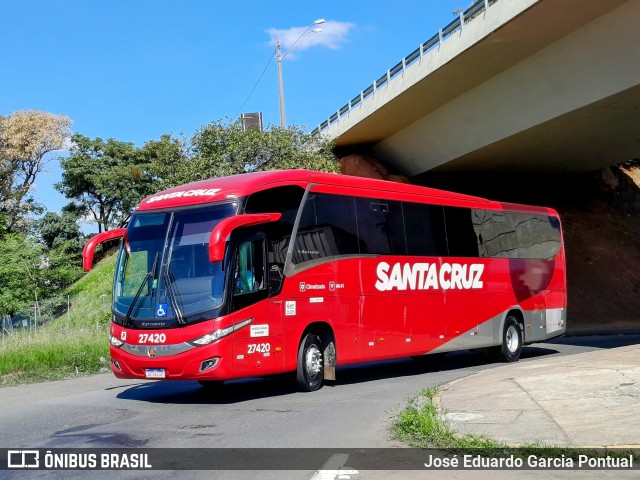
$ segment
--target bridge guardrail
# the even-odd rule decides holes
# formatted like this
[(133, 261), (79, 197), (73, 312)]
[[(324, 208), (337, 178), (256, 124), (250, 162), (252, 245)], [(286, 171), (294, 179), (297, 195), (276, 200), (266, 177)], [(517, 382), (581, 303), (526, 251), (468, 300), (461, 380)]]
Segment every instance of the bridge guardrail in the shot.
[(499, 0), (475, 0), (466, 10), (460, 11), (458, 17), (447, 25), (434, 35), (405, 57), (346, 104), (341, 107), (311, 132), (313, 134), (317, 134), (324, 130), (344, 116), (349, 114), (355, 107), (359, 106), (379, 88), (388, 83), (405, 70), (451, 35), (462, 28), (471, 21)]

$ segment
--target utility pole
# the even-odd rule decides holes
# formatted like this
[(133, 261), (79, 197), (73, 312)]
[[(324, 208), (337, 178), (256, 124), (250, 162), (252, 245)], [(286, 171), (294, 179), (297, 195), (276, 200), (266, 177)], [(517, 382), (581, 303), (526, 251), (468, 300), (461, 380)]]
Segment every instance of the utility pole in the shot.
[(280, 107), (280, 124), (282, 128), (286, 128), (285, 110), (284, 97), (283, 87), (282, 70), (282, 59), (279, 41), (276, 41), (276, 53), (278, 72), (279, 99)]

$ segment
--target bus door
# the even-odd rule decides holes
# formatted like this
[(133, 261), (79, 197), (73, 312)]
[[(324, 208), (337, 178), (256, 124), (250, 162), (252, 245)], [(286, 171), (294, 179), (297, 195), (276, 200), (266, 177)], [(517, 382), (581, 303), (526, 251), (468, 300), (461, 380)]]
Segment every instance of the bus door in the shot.
[(283, 358), (279, 353), (282, 349), (282, 318), (279, 306), (269, 301), (269, 266), (267, 260), (267, 247), (266, 236), (260, 227), (238, 229), (236, 240), (232, 243), (235, 247), (234, 259), (230, 266), (231, 307), (236, 318), (234, 324), (243, 320), (251, 319), (250, 325), (235, 334), (233, 347), (234, 375), (243, 376), (259, 375), (282, 370)]

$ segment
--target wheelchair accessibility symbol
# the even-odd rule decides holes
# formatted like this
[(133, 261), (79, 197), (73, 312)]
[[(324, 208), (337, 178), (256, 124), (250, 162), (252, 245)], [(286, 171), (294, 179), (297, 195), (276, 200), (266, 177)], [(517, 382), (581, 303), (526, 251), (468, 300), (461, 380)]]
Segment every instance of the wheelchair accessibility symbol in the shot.
[(158, 304), (156, 310), (156, 317), (163, 317), (167, 316), (167, 304)]

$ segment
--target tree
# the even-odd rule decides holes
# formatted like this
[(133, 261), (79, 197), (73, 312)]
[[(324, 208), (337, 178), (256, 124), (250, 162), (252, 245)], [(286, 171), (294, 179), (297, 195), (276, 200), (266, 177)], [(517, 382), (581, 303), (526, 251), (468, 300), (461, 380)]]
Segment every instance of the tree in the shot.
[(47, 162), (45, 155), (50, 152), (62, 149), (70, 135), (69, 128), (72, 122), (68, 117), (37, 110), (15, 111), (8, 116), (0, 116), (0, 211), (6, 212), (5, 219), (5, 232), (11, 232), (27, 214), (33, 211), (35, 204), (28, 196), (38, 175), (43, 171)]
[(36, 229), (40, 236), (43, 245), (49, 250), (54, 249), (64, 242), (68, 242), (77, 246), (82, 250), (84, 237), (77, 222), (78, 218), (76, 214), (72, 212), (64, 211), (60, 214), (53, 212), (49, 212), (36, 222)]
[(43, 273), (48, 289), (55, 291), (63, 288), (79, 278), (82, 274), (82, 251), (85, 240), (77, 221), (77, 215), (73, 212), (63, 210), (61, 214), (49, 212), (36, 222), (36, 229), (46, 250), (46, 263), (47, 267)]
[(181, 183), (186, 183), (181, 179), (186, 178), (185, 171), (190, 160), (189, 153), (189, 146), (188, 141), (182, 138), (175, 138), (168, 134), (163, 134), (158, 141), (154, 140), (148, 142), (140, 149), (140, 153), (145, 162), (150, 165), (150, 168), (153, 175), (154, 187), (156, 191), (164, 190)]
[[(339, 166), (332, 152), (332, 143), (322, 137), (306, 133), (298, 127), (281, 128), (272, 126), (263, 131), (252, 129), (244, 130), (240, 122), (228, 123), (217, 121), (203, 127), (192, 137), (189, 148), (183, 148), (179, 161), (169, 178), (163, 178), (165, 184), (175, 185), (209, 178), (244, 173), (252, 171), (298, 168), (335, 172), (339, 171)], [(153, 167), (160, 177), (168, 172), (158, 170), (157, 163)]]
[(0, 313), (13, 315), (27, 304), (34, 301), (36, 297), (41, 298), (46, 287), (43, 273), (44, 249), (22, 233), (8, 233), (0, 242), (0, 291)]
[(153, 192), (152, 177), (148, 170), (149, 166), (133, 144), (112, 139), (105, 141), (100, 138), (93, 139), (77, 134), (72, 137), (72, 146), (69, 157), (61, 159), (60, 163), (63, 170), (62, 181), (56, 185), (56, 189), (73, 201), (69, 208), (92, 216), (100, 232), (115, 226), (122, 222), (129, 215), (140, 200)]

